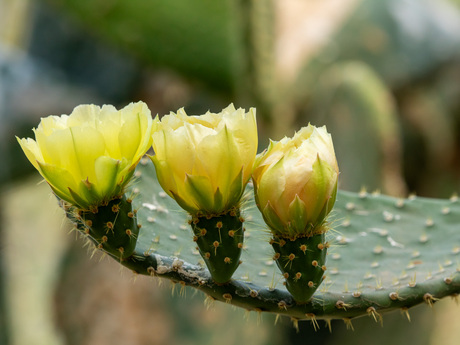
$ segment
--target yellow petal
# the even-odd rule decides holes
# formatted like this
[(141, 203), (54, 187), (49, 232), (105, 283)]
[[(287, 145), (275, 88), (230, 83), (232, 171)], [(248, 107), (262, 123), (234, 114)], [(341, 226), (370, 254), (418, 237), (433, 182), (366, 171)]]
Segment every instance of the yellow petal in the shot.
[(34, 140), (29, 138), (25, 139), (25, 138), (21, 139), (17, 137), (16, 137), (21, 147), (26, 155), (26, 156), (36, 169), (38, 169), (38, 162), (36, 161), (43, 162), (44, 162), (43, 157), (39, 148), (37, 144)]
[(278, 162), (266, 170), (264, 174), (261, 177), (259, 182), (257, 191), (259, 202), (260, 202), (259, 207), (263, 209), (269, 201), (273, 204), (271, 205), (276, 208), (278, 214), (283, 220), (287, 220), (287, 208), (289, 204), (287, 205), (280, 204), (278, 201), (282, 193), (285, 189), (286, 183), (286, 178), (284, 174), (283, 163), (283, 159), (280, 159)]
[(113, 119), (111, 115), (104, 121), (99, 124), (97, 128), (98, 132), (103, 136), (105, 144), (105, 148), (108, 156), (120, 160), (123, 156), (121, 152), (120, 147), (119, 133), (121, 128), (120, 124), (116, 122), (116, 119)]
[(305, 185), (312, 175), (313, 167), (312, 167), (316, 157), (316, 152), (311, 152), (307, 153), (293, 150), (287, 153), (284, 157), (283, 164), (283, 170), (287, 180), (285, 187), (281, 195), (280, 201), (289, 205), (294, 199), (296, 195), (301, 193)]
[[(282, 223), (276, 228), (269, 224), (274, 232), (294, 239), (298, 235), (307, 235), (317, 227), (322, 225), (325, 218), (331, 210), (334, 203), (337, 188), (338, 168), (331, 137), (327, 132), (325, 127), (319, 128), (309, 125), (296, 133), (293, 138), (284, 138), (278, 142), (271, 141), (267, 150), (256, 158), (255, 167), (253, 174), (254, 188), (256, 195), (257, 205), (262, 212), (268, 212), (266, 205), (271, 204), (271, 214), (275, 211)], [(264, 219), (269, 219), (271, 215), (264, 215)]]
[(95, 115), (97, 120), (96, 123), (96, 128), (101, 131), (101, 127), (106, 123), (104, 122), (110, 121), (114, 123), (120, 128), (123, 122), (122, 119), (122, 110), (130, 106), (129, 105), (121, 110), (117, 110), (116, 108), (111, 105), (103, 105), (100, 109), (100, 113), (97, 115)]
[(43, 135), (47, 136), (49, 135), (56, 130), (68, 128), (67, 124), (68, 116), (64, 115), (60, 117), (56, 116), (49, 116), (45, 118), (42, 118), (40, 123), (38, 127), (34, 132), (38, 131), (39, 132), (43, 133)]
[(152, 145), (154, 152), (155, 158), (159, 160), (165, 160), (166, 158), (166, 144), (165, 131), (163, 130), (158, 130), (152, 133)]
[(126, 118), (124, 123), (119, 133), (118, 137), (120, 149), (122, 156), (132, 160), (135, 156), (139, 146), (141, 138), (141, 126), (139, 116), (138, 114), (134, 114), (130, 118)]
[(67, 121), (67, 127), (73, 127), (80, 126), (84, 124), (88, 126), (96, 127), (96, 119), (102, 109), (98, 106), (94, 105), (81, 105), (76, 107), (70, 115)]
[(195, 173), (199, 173), (208, 178), (212, 184), (214, 193), (219, 186), (221, 190), (225, 195), (230, 185), (242, 167), (237, 159), (238, 155), (238, 149), (236, 148), (231, 136), (225, 127), (224, 130), (211, 135), (205, 136), (196, 147), (196, 153), (199, 165), (203, 169), (201, 170), (196, 169)]
[[(145, 154), (148, 149), (152, 143), (151, 133), (152, 131), (152, 119), (150, 111), (145, 103), (141, 102), (132, 103), (127, 106), (121, 110), (121, 120), (125, 123), (135, 120), (138, 126), (139, 137), (137, 141), (138, 142), (136, 150), (133, 156), (136, 157), (135, 160), (139, 157)], [(130, 132), (134, 134), (134, 131)]]
[(74, 144), (70, 128), (57, 130), (48, 136), (40, 135), (37, 132), (37, 143), (41, 150), (44, 160), (46, 163), (54, 166), (63, 168), (73, 175), (78, 177), (82, 176), (80, 168), (74, 148)]
[[(156, 156), (150, 156), (151, 159), (155, 166), (157, 178), (160, 184), (168, 195), (173, 196), (173, 193), (178, 194), (178, 188), (176, 183), (174, 174), (172, 174), (170, 169), (166, 161), (162, 160), (158, 160)], [(180, 182), (183, 184), (186, 177)]]
[(184, 126), (189, 138), (194, 146), (200, 145), (201, 141), (208, 136), (212, 136), (217, 134), (217, 131), (213, 128), (208, 127), (204, 125), (195, 123), (193, 125), (185, 121)]
[(73, 147), (80, 173), (81, 180), (88, 179), (93, 183), (97, 182), (97, 178), (95, 172), (95, 163), (96, 159), (105, 154), (105, 143), (101, 134), (95, 129), (91, 127), (72, 127), (70, 130), (73, 142)]
[(193, 174), (197, 174), (197, 165), (195, 164), (196, 158), (195, 146), (193, 144), (188, 132), (186, 131), (185, 127), (181, 127), (173, 131), (164, 131), (164, 152), (161, 152), (154, 147), (156, 155), (157, 153), (159, 160), (161, 156), (166, 161), (171, 172), (180, 180), (185, 181), (185, 177), (186, 173)]

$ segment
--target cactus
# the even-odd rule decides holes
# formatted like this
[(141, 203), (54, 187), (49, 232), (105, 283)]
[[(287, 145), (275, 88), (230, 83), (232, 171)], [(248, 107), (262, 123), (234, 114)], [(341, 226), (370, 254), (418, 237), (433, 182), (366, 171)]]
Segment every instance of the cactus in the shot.
[[(411, 81), (417, 80), (436, 70), (438, 66), (446, 63), (456, 55), (460, 46), (459, 37), (451, 34), (459, 29), (459, 12), (453, 5), (445, 1), (427, 0), (423, 2), (411, 0), (403, 4), (394, 0), (382, 1), (360, 0), (349, 17), (325, 47), (313, 58), (305, 62), (304, 68), (300, 71), (294, 90), (300, 91), (298, 97), (303, 98), (304, 90), (311, 89), (311, 85), (321, 76), (324, 69), (334, 64), (348, 60), (358, 60), (368, 65), (392, 88), (397, 88), (403, 86)], [(422, 30), (419, 39), (414, 39), (411, 32), (410, 26), (406, 25), (404, 17), (395, 8), (401, 11), (410, 9), (410, 19)], [(442, 42), (437, 42), (436, 37), (443, 37)]]
[[(460, 219), (460, 204), (455, 196), (448, 200), (429, 199), (412, 196), (406, 199), (398, 199), (377, 194), (338, 192), (336, 205), (329, 220), (332, 229), (325, 236), (330, 245), (325, 274), (326, 279), (307, 304), (297, 304), (282, 284), (283, 278), (276, 268), (272, 251), (268, 243), (270, 235), (252, 200), (252, 187), (248, 185), (242, 214), (245, 218), (245, 243), (241, 258), (242, 262), (229, 283), (223, 285), (214, 283), (192, 240), (193, 235), (187, 223), (189, 217), (161, 188), (156, 179), (153, 166), (143, 159), (137, 169), (138, 180), (132, 185), (133, 205), (137, 211), (138, 224), (142, 224), (134, 254), (119, 262), (137, 273), (169, 279), (174, 282), (193, 287), (209, 295), (209, 299), (222, 301), (253, 311), (265, 311), (289, 316), (294, 319), (308, 319), (315, 323), (319, 320), (344, 319), (347, 323), (353, 317), (368, 315), (380, 321), (380, 313), (398, 309), (407, 312), (408, 308), (424, 302), (431, 306), (439, 299), (446, 296), (456, 296), (460, 291), (460, 276), (457, 271), (460, 246), (457, 224)], [(77, 227), (84, 232), (80, 222)]]
[[(408, 155), (405, 164), (405, 172), (407, 180), (412, 182), (408, 187), (426, 195), (432, 195), (436, 192), (445, 193), (447, 188), (457, 180), (452, 175), (453, 165), (455, 165), (455, 158), (457, 147), (456, 143), (457, 139), (456, 114), (453, 109), (448, 109), (452, 102), (442, 95), (441, 83), (432, 83), (432, 85), (419, 85), (404, 92), (400, 100), (401, 122), (405, 130), (405, 144), (408, 151), (420, 152), (416, 155)], [(431, 176), (437, 176), (434, 182)], [(420, 173), (420, 166), (423, 166), (422, 173)], [(442, 136), (436, 134), (442, 132)]]

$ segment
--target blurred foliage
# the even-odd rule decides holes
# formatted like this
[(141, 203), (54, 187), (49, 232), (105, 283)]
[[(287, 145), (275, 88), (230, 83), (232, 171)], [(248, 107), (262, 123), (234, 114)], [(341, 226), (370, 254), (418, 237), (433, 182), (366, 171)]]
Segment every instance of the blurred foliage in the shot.
[(174, 0), (165, 1), (159, 0), (146, 1), (142, 0), (125, 1), (121, 0), (51, 0), (52, 3), (64, 8), (80, 21), (89, 30), (93, 30), (102, 37), (149, 63), (174, 69), (183, 75), (203, 81), (214, 87), (227, 91), (232, 90), (237, 80), (235, 74), (241, 63), (241, 48), (237, 39), (239, 29), (236, 2), (228, 0), (221, 1), (205, 0), (190, 1)]
[(60, 16), (60, 12), (49, 6), (43, 5), (36, 7), (34, 19), (34, 27), (39, 29), (33, 30), (30, 35), (28, 50), (30, 56), (56, 71), (59, 71), (61, 79), (67, 83), (85, 89), (101, 98), (98, 102), (126, 103), (133, 97), (142, 68), (136, 57), (126, 52), (116, 49), (92, 35), (83, 35), (81, 29), (77, 27), (65, 17)]

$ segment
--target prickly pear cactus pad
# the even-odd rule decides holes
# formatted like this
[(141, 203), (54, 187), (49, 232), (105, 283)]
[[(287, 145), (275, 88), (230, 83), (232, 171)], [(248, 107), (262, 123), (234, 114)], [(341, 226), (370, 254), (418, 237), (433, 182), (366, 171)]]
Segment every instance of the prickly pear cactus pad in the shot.
[(294, 319), (327, 320), (341, 318), (347, 321), (353, 317), (368, 315), (379, 321), (382, 312), (398, 309), (406, 312), (409, 307), (424, 302), (431, 306), (436, 300), (450, 295), (455, 297), (460, 291), (459, 257), (460, 249), (460, 203), (455, 196), (448, 200), (440, 200), (411, 197), (407, 199), (397, 199), (376, 194), (339, 192), (335, 207), (329, 220), (332, 228), (325, 236), (330, 245), (326, 262), (325, 280), (307, 304), (297, 304), (283, 285), (284, 279), (273, 260), (273, 250), (268, 243), (271, 237), (253, 201), (252, 187), (248, 186), (246, 200), (243, 204), (242, 214), (245, 219), (244, 246), (241, 258), (242, 262), (228, 284), (220, 285), (213, 282), (193, 239), (193, 234), (188, 223), (188, 215), (162, 190), (157, 181), (153, 165), (144, 158), (136, 171), (137, 179), (130, 188), (134, 207), (137, 211), (137, 221), (141, 226), (134, 255), (120, 262), (137, 273), (170, 279), (174, 282), (197, 288), (215, 299), (250, 310), (271, 312), (289, 316)]

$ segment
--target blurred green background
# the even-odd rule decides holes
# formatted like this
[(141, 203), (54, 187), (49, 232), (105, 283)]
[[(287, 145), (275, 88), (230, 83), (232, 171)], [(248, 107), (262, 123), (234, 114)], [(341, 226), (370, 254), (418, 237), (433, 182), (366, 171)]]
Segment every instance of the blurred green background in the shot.
[(124, 105), (131, 101), (144, 100), (154, 114), (164, 114), (184, 106), (189, 114), (220, 110), (232, 102), (238, 107), (257, 107), (261, 150), (267, 145), (269, 137), (278, 140), (310, 122), (327, 126), (333, 137), (341, 171), (340, 188), (355, 191), (364, 188), (402, 197), (413, 192), (423, 196), (448, 197), (460, 188), (460, 0), (444, 0), (149, 0), (0, 0), (0, 232), (0, 344), (112, 344), (357, 344), (415, 343), (420, 344), (458, 344), (460, 315), (454, 302), (444, 299), (432, 310), (423, 305), (411, 311), (411, 324), (396, 312), (385, 316), (383, 329), (369, 317), (354, 321), (355, 332), (348, 331), (342, 321), (333, 321), (331, 334), (320, 321), (321, 330), (315, 332), (310, 322), (301, 322), (298, 334), (284, 317), (275, 324), (274, 315), (249, 315), (226, 304), (205, 305), (203, 295), (191, 289), (172, 288), (170, 282), (136, 276), (108, 259), (101, 260), (73, 234), (48, 189), (22, 154), (14, 136), (30, 136), (40, 117), (71, 112), (74, 106), (84, 103)]

